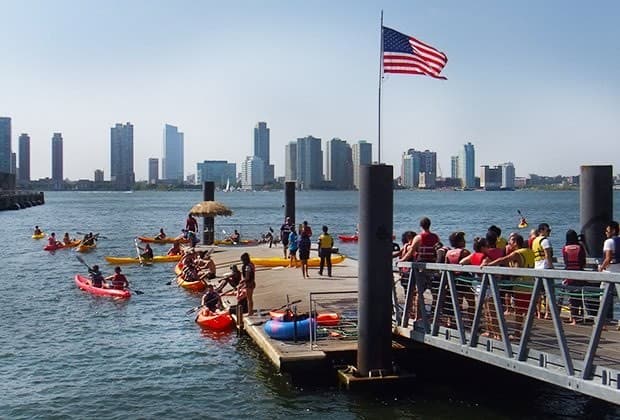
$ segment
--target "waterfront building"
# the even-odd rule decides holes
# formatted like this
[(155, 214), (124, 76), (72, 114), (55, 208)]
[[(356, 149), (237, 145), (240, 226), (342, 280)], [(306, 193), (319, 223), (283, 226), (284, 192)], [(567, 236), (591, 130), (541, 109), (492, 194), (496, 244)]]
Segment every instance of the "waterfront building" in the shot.
[(11, 135), (11, 117), (0, 117), (0, 173), (11, 173), (11, 156), (12, 150), (11, 146), (12, 142)]
[(224, 160), (207, 160), (197, 163), (196, 180), (199, 185), (201, 185), (206, 181), (214, 182), (217, 187), (224, 188), (228, 185), (232, 186), (236, 184), (236, 172), (237, 170), (236, 163), (230, 163)]
[(459, 172), (458, 177), (462, 179), (462, 183), (463, 188), (470, 189), (476, 188), (475, 163), (475, 151), (474, 146), (470, 141), (464, 145), (458, 156), (458, 166)]
[(254, 155), (262, 159), (264, 163), (264, 183), (267, 184), (272, 183), (274, 179), (274, 166), (270, 164), (270, 130), (267, 126), (266, 122), (258, 122), (254, 129)]
[(321, 149), (321, 139), (310, 135), (306, 137), (297, 139), (297, 187), (300, 189), (316, 189), (322, 187), (323, 175), (323, 153)]
[(241, 178), (242, 188), (245, 190), (252, 190), (258, 187), (262, 187), (264, 184), (264, 162), (260, 157), (254, 156), (247, 156), (245, 160), (242, 163), (242, 173)]
[(53, 133), (52, 142), (52, 178), (53, 188), (57, 189), (61, 189), (63, 181), (63, 138), (61, 133)]
[(514, 166), (512, 162), (507, 162), (499, 165), (501, 169), (501, 175), (502, 179), (501, 184), (501, 189), (511, 190), (515, 190), (515, 170)]
[(165, 124), (164, 131), (163, 147), (162, 170), (162, 179), (169, 181), (174, 181), (179, 183), (183, 183), (184, 165), (184, 133), (178, 131), (178, 127), (167, 124)]
[(94, 182), (99, 183), (104, 182), (104, 171), (100, 169), (96, 169), (94, 172)]
[(420, 156), (417, 154), (412, 154), (405, 152), (403, 154), (401, 168), (401, 186), (408, 188), (417, 188), (419, 183), (420, 163)]
[(18, 181), (25, 183), (29, 183), (31, 175), (30, 164), (30, 137), (27, 133), (22, 133), (19, 137), (18, 141), (19, 161), (19, 166)]
[(360, 189), (360, 165), (370, 165), (372, 162), (372, 143), (367, 142), (363, 140), (361, 140), (352, 146), (353, 172), (353, 182), (356, 189)]
[(500, 167), (491, 167), (488, 165), (482, 165), (480, 175), (480, 187), (488, 191), (497, 190), (501, 189), (502, 179), (502, 172)]
[(451, 156), (451, 173), (450, 177), (455, 179), (459, 179), (460, 175), (459, 164), (459, 159), (458, 155), (456, 156)]
[(148, 161), (148, 183), (151, 184), (157, 184), (157, 183), (159, 179), (159, 159), (157, 158), (149, 158)]
[(351, 189), (353, 186), (353, 169), (352, 150), (348, 143), (338, 138), (334, 138), (326, 143), (326, 168), (325, 179), (331, 183), (331, 187), (337, 189)]
[(297, 142), (291, 142), (285, 146), (285, 181), (296, 181), (297, 177)]
[(132, 188), (135, 181), (134, 164), (133, 129), (133, 125), (128, 122), (125, 124), (117, 123), (110, 131), (110, 139), (111, 161), (110, 178), (113, 184), (119, 189), (127, 190)]

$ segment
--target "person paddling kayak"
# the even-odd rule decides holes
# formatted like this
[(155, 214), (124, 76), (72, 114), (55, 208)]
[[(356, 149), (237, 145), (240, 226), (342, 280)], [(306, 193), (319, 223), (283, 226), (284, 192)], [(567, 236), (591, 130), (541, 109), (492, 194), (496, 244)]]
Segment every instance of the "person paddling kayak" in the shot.
[(43, 234), (42, 230), (38, 227), (40, 226), (35, 226), (34, 231), (34, 235), (39, 235)]
[(100, 270), (98, 265), (93, 265), (92, 267), (88, 269), (89, 275), (90, 273), (91, 282), (91, 286), (99, 288), (103, 288), (105, 279), (104, 279), (103, 275)]
[(48, 246), (53, 247), (57, 247), (62, 246), (62, 243), (56, 239), (56, 236), (54, 232), (52, 232), (48, 239)]
[(153, 259), (154, 255), (153, 250), (148, 243), (147, 243), (144, 248), (140, 247), (138, 247), (139, 249), (145, 251), (141, 253), (140, 256), (143, 259)]
[(160, 228), (159, 233), (153, 238), (157, 240), (162, 240), (166, 238), (166, 235), (163, 228)]
[(111, 288), (118, 290), (124, 290), (129, 287), (128, 281), (125, 275), (121, 273), (121, 268), (117, 265), (114, 270), (114, 274), (105, 278), (106, 281), (111, 281)]

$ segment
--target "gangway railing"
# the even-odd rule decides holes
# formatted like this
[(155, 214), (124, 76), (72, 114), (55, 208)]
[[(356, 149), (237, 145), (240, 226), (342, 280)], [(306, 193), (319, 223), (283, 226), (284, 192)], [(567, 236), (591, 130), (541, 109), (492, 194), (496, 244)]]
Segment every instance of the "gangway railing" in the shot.
[(524, 268), (484, 267), (428, 263), (399, 263), (399, 268), (409, 271), (406, 292), (403, 298), (395, 281), (393, 295), (395, 332), (403, 336), (468, 357), (615, 403), (620, 405), (620, 334), (617, 330), (618, 323), (611, 318), (614, 292), (620, 284), (620, 274), (587, 271), (537, 270)]

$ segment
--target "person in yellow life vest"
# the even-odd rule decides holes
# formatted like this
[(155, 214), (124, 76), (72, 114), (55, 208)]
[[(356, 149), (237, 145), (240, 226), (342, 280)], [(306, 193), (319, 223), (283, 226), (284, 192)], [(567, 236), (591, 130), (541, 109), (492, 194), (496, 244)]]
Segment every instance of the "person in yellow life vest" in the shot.
[(320, 261), (319, 275), (323, 275), (323, 270), (326, 263), (327, 266), (327, 271), (328, 277), (332, 277), (332, 265), (331, 258), (333, 243), (333, 239), (329, 233), (328, 235), (328, 227), (324, 225), (322, 228), (322, 234), (318, 237), (318, 242)]
[[(535, 260), (534, 269), (553, 269), (553, 249), (548, 238), (550, 236), (551, 230), (547, 223), (541, 223), (538, 227), (538, 236), (532, 241), (532, 251), (534, 252)], [(549, 320), (550, 316), (548, 299), (545, 299), (545, 311), (544, 318)], [(537, 316), (541, 318), (541, 297), (537, 302)]]

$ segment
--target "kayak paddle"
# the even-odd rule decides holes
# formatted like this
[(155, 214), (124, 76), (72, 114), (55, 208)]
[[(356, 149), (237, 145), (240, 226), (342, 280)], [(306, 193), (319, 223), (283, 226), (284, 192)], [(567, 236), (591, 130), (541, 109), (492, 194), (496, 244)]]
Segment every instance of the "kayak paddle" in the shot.
[(262, 316), (268, 315), (270, 311), (277, 311), (296, 304), (301, 302), (303, 300), (299, 299), (285, 304), (278, 308), (274, 309), (272, 309), (269, 311), (261, 313), (259, 314)]

